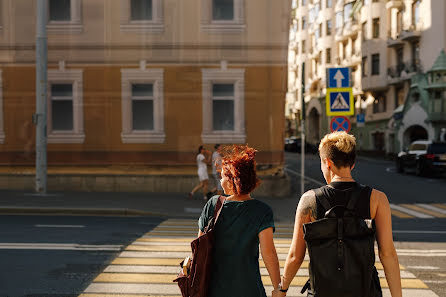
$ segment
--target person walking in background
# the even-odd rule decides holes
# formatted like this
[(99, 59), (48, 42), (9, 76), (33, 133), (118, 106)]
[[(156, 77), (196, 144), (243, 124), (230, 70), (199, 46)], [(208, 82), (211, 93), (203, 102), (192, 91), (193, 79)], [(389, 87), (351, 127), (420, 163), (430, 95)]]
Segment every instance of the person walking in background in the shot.
[(208, 194), (208, 199), (209, 197), (209, 193), (211, 196), (214, 192), (218, 195), (222, 195), (223, 191), (220, 181), (221, 179), (221, 161), (222, 163), (220, 152), (220, 144), (216, 144), (214, 147), (214, 151), (212, 155), (212, 172), (214, 179), (215, 183), (215, 187), (211, 189), (211, 190)]
[[(229, 195), (224, 202), (219, 218), (215, 226), (215, 245), (212, 262), (212, 274), (207, 297), (266, 297), (265, 291), (260, 274), (259, 263), (259, 244), (262, 257), (272, 282), (273, 288), (277, 289), (280, 279), (280, 272), (278, 258), (273, 240), (274, 222), (272, 209), (266, 204), (251, 197), (250, 193), (256, 188), (259, 183), (256, 172), (256, 165), (255, 158), (256, 150), (247, 146), (235, 146), (225, 147), (222, 152), (222, 160), (221, 185), (225, 194)], [(198, 222), (199, 229), (198, 236), (201, 236), (213, 215), (219, 196), (217, 195), (210, 199), (204, 207)]]
[[(355, 165), (356, 151), (356, 142), (355, 137), (344, 132), (334, 132), (325, 136), (321, 141), (319, 147), (321, 170), (328, 185), (304, 193), (297, 206), (293, 238), (286, 261), (279, 291), (275, 296), (285, 296), (291, 282), (304, 260), (307, 242), (310, 259), (310, 279), (305, 287), (309, 289), (309, 296), (350, 297), (382, 297), (378, 274), (374, 266), (375, 262), (374, 243), (376, 234), (379, 257), (384, 268), (386, 278), (392, 297), (402, 297), (399, 263), (393, 240), (392, 233), (391, 211), (387, 197), (384, 193), (366, 186), (359, 185), (352, 177), (351, 172)], [(361, 273), (352, 276), (352, 271), (358, 272), (358, 267), (363, 268)], [(311, 230), (317, 231), (311, 235)], [(319, 253), (317, 258), (315, 254)]]
[(197, 171), (199, 180), (199, 184), (193, 188), (193, 189), (189, 194), (189, 198), (193, 197), (194, 193), (201, 189), (202, 189), (203, 193), (203, 198), (206, 202), (208, 200), (206, 194), (208, 191), (208, 183), (209, 179), (207, 169), (207, 164), (210, 160), (210, 152), (207, 150), (201, 145), (198, 149), (198, 153), (196, 158), (198, 170)]

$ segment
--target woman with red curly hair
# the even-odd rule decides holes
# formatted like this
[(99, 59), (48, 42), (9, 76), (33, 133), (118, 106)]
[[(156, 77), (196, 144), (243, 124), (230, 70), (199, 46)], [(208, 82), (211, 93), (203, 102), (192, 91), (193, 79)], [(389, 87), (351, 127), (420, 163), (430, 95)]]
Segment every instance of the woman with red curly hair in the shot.
[[(256, 172), (256, 165), (255, 158), (256, 150), (247, 146), (234, 145), (223, 149), (222, 158), (222, 175), (221, 184), (225, 194), (229, 195), (224, 202), (223, 207), (215, 228), (215, 248), (213, 256), (213, 262), (211, 280), (207, 297), (266, 297), (265, 291), (260, 274), (259, 263), (259, 244), (263, 260), (271, 279), (274, 290), (278, 288), (280, 277), (279, 263), (273, 240), (274, 224), (272, 209), (266, 204), (251, 197), (250, 193), (258, 186), (259, 182)], [(199, 235), (200, 237), (213, 214), (219, 196), (214, 196), (206, 204), (199, 219)]]

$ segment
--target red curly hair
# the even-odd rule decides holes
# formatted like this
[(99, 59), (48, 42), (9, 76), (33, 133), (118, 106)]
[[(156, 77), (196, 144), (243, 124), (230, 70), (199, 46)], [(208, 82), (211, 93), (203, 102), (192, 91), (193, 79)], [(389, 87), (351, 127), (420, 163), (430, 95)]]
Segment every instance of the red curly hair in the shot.
[(257, 150), (251, 148), (246, 145), (233, 145), (223, 147), (222, 152), (222, 168), (222, 172), (232, 183), (232, 189), (235, 194), (239, 195), (248, 194), (254, 190), (259, 185), (260, 181), (257, 177), (256, 170), (256, 164), (255, 157)]

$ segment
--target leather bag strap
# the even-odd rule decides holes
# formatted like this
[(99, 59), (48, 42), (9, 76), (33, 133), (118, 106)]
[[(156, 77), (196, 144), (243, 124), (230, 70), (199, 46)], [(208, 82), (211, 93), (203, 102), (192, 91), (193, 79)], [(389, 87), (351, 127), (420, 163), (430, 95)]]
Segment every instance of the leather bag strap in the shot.
[(216, 204), (214, 211), (213, 218), (213, 224), (211, 225), (215, 226), (222, 210), (224, 202), (225, 202), (226, 198), (225, 196), (220, 196), (217, 201)]

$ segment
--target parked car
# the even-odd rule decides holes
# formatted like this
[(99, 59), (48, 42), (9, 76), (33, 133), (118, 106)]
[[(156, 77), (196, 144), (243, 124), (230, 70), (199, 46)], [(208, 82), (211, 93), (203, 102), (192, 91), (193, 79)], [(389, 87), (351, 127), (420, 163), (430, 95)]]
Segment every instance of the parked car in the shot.
[[(288, 152), (295, 152), (300, 153), (301, 151), (301, 138), (294, 136), (292, 136), (288, 138), (285, 138), (285, 141), (284, 150)], [(316, 153), (318, 149), (317, 150), (317, 146), (311, 144), (306, 142), (305, 145), (305, 152), (310, 153)]]
[(398, 154), (396, 161), (396, 167), (398, 172), (402, 173), (406, 171), (414, 171), (417, 175), (422, 176), (433, 173), (446, 171), (446, 142), (435, 142), (424, 140), (419, 140), (411, 143), (408, 147)]

